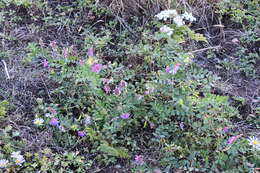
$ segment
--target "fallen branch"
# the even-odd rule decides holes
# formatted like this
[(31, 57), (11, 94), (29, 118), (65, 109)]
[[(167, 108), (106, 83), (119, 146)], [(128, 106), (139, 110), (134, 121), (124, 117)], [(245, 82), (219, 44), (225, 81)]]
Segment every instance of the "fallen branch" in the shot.
[(201, 52), (212, 49), (218, 49), (222, 46), (217, 46), (213, 47), (209, 47), (205, 48), (192, 51), (189, 53), (194, 53)]
[(7, 77), (7, 79), (10, 79), (10, 76), (8, 71), (6, 62), (3, 60), (2, 61), (3, 65), (4, 63), (4, 67)]

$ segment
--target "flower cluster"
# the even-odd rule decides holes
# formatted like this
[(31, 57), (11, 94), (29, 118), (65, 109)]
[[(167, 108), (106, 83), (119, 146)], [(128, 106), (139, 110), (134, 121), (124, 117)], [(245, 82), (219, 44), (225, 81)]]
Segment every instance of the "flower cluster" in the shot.
[[(179, 15), (177, 11), (174, 9), (172, 10), (164, 10), (159, 13), (160, 14), (155, 15), (155, 18), (156, 16), (159, 20), (163, 20), (166, 21), (168, 19), (173, 19), (173, 22), (179, 27), (185, 24), (184, 20), (186, 20), (190, 22), (192, 22), (196, 21), (196, 18), (190, 13), (186, 12), (183, 14)], [(167, 28), (163, 29), (161, 30), (167, 30), (165, 29)], [(169, 33), (171, 33), (170, 30)]]
[(156, 15), (154, 16), (156, 17), (160, 20), (162, 20), (166, 21), (167, 19), (176, 17), (178, 14), (176, 10), (174, 9), (172, 10), (164, 10), (162, 11)]

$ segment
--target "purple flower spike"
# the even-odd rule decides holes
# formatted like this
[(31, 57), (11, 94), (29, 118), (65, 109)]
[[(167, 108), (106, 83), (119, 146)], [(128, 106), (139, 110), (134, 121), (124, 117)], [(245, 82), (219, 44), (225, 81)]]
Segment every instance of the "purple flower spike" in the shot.
[(130, 115), (129, 113), (125, 113), (120, 116), (122, 119), (127, 119), (131, 116)]
[(224, 133), (226, 133), (230, 130), (229, 129), (228, 127), (224, 127), (223, 129)]
[(110, 89), (109, 85), (106, 84), (104, 87), (104, 89), (107, 94), (111, 92), (111, 87)]
[(135, 163), (138, 165), (143, 165), (145, 163), (142, 155), (135, 155)]
[(91, 71), (97, 73), (99, 73), (102, 69), (103, 65), (101, 64), (93, 64), (91, 68)]
[(48, 60), (44, 59), (43, 63), (43, 67), (46, 68), (48, 68)]
[(93, 57), (94, 55), (94, 49), (93, 48), (89, 48), (88, 51), (88, 55), (89, 57)]
[(49, 123), (50, 125), (54, 126), (58, 126), (59, 125), (59, 121), (58, 118), (52, 118)]
[(83, 137), (87, 134), (83, 131), (79, 131), (77, 132), (78, 136)]

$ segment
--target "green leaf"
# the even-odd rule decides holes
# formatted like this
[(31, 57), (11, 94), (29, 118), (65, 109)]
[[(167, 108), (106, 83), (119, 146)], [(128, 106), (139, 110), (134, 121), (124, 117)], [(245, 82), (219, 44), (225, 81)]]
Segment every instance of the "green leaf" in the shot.
[(104, 153), (108, 154), (108, 155), (117, 157), (122, 158), (129, 158), (128, 150), (126, 148), (122, 147), (114, 147), (110, 146), (106, 143), (102, 144), (98, 147), (98, 151), (99, 150)]

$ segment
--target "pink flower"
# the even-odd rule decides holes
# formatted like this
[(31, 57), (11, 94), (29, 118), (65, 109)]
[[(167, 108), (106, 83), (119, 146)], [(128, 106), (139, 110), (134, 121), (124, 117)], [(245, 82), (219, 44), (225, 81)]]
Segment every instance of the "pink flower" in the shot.
[(138, 165), (143, 165), (145, 163), (142, 155), (135, 155), (135, 163)]
[(57, 49), (57, 42), (55, 41), (51, 41), (50, 43), (50, 47), (55, 50)]
[(166, 70), (167, 73), (170, 73), (171, 69), (168, 65), (165, 70)]
[(67, 48), (63, 48), (63, 55), (66, 59), (69, 55), (69, 49)]
[(57, 113), (57, 112), (54, 108), (50, 107), (48, 107), (48, 110), (54, 115), (58, 114)]
[(77, 132), (78, 136), (83, 137), (87, 134), (83, 131), (79, 131)]
[(50, 125), (55, 126), (59, 125), (59, 121), (58, 118), (52, 118), (49, 123)]
[(233, 136), (228, 139), (228, 143), (229, 145), (233, 144), (236, 140), (242, 136), (243, 135), (236, 135), (238, 136)]
[(111, 89), (109, 85), (107, 83), (104, 87), (104, 89), (107, 94), (111, 92)]
[(156, 169), (154, 173), (161, 173), (163, 172), (159, 169)]
[(125, 113), (120, 116), (122, 119), (127, 119), (131, 116), (130, 115), (129, 113)]
[(126, 87), (127, 87), (127, 82), (126, 82), (123, 80), (121, 80), (119, 84), (119, 87), (123, 89)]
[(224, 133), (226, 133), (230, 130), (229, 129), (228, 127), (224, 127), (223, 129)]
[(46, 59), (44, 59), (43, 63), (43, 67), (46, 68), (48, 68), (48, 60)]
[(94, 49), (93, 48), (89, 48), (88, 51), (87, 55), (90, 57), (93, 57), (94, 55)]
[(79, 65), (82, 66), (84, 65), (84, 62), (81, 58), (79, 61)]
[(165, 70), (167, 71), (165, 72), (172, 74), (176, 74), (179, 69), (181, 65), (182, 64), (177, 64), (173, 67), (171, 67), (167, 66)]
[(63, 132), (65, 132), (65, 130), (64, 126), (60, 125), (57, 127)]
[(109, 84), (112, 80), (113, 79), (106, 78), (102, 78), (103, 85), (104, 84)]
[(103, 65), (101, 64), (93, 64), (91, 68), (91, 71), (97, 73), (99, 73), (102, 69)]
[(122, 89), (118, 87), (116, 87), (113, 92), (114, 92), (115, 95), (120, 95), (122, 91)]

